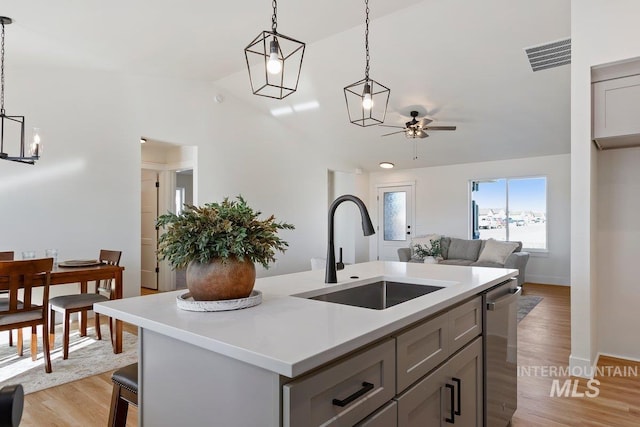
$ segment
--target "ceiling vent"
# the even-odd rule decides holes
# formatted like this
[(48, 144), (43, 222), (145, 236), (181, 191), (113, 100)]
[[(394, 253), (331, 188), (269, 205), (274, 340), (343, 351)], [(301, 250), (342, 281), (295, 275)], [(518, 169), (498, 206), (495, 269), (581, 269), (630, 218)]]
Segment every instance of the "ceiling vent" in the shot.
[(525, 50), (533, 71), (538, 71), (565, 65), (571, 63), (571, 38), (561, 40), (527, 48)]

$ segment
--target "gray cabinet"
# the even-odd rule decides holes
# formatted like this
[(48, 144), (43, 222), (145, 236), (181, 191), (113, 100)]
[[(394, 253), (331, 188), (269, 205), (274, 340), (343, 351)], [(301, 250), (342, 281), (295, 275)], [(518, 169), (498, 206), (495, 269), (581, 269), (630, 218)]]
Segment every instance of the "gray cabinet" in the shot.
[(399, 393), (444, 361), (452, 354), (482, 333), (482, 306), (481, 297), (477, 297), (397, 335), (396, 339), (398, 372), (397, 373), (397, 389)]
[(482, 352), (482, 337), (477, 337), (472, 343), (449, 359), (446, 363), (407, 390), (397, 398), (398, 404), (398, 427), (445, 426), (449, 424), (465, 427), (482, 427), (483, 413)]
[(597, 82), (592, 85), (593, 105), (593, 138), (599, 148), (604, 149), (636, 146), (640, 144), (640, 123), (637, 119), (640, 114), (640, 75), (635, 75)]
[(369, 427), (418, 426), (435, 426), (446, 425), (446, 418), (455, 419), (456, 426), (482, 426), (482, 363), (482, 297), (475, 297), (463, 303), (392, 335), (387, 340), (344, 358), (316, 371), (284, 384), (282, 390), (282, 425), (286, 427), (330, 425)]
[(354, 427), (397, 427), (397, 422), (398, 411), (397, 409), (398, 405), (396, 401), (391, 401), (386, 405), (382, 408), (361, 422), (355, 425)]
[(384, 342), (329, 366), (319, 371), (293, 381), (283, 386), (283, 425), (287, 427), (310, 426), (353, 425), (367, 417), (395, 396), (395, 340), (389, 339)]

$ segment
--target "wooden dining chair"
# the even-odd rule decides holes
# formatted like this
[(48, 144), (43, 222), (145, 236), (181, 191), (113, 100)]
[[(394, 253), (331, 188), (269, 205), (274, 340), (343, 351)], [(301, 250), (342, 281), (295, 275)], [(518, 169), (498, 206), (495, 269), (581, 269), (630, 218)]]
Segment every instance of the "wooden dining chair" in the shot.
[[(14, 251), (0, 251), (0, 261), (13, 261), (14, 259)], [(13, 337), (12, 332), (13, 331), (9, 330), (9, 346), (13, 346)], [(4, 296), (8, 294), (8, 291), (0, 291), (0, 296)]]
[[(47, 311), (53, 258), (27, 260), (0, 262), (0, 289), (8, 291), (8, 298), (0, 304), (0, 330), (9, 330), (27, 327), (32, 327), (31, 348), (31, 357), (35, 362), (37, 355), (37, 325), (43, 325), (43, 344), (45, 360), (45, 372), (50, 373), (51, 367), (49, 341), (46, 336), (48, 321)], [(34, 304), (33, 298), (34, 288), (43, 287), (42, 305)], [(18, 343), (18, 352), (22, 355), (22, 342), (19, 336)]]
[[(55, 337), (55, 312), (61, 313), (63, 317), (63, 359), (67, 359), (69, 350), (69, 322), (71, 313), (85, 313), (93, 308), (94, 303), (107, 301), (114, 298), (115, 294), (113, 287), (113, 281), (110, 279), (96, 281), (95, 290), (91, 293), (85, 293), (57, 296), (49, 300), (50, 323), (49, 342), (52, 349), (54, 347)], [(100, 250), (99, 261), (106, 264), (118, 266), (121, 258), (121, 251)], [(99, 313), (94, 313), (95, 325), (95, 331), (97, 339), (101, 341), (100, 320)], [(110, 336), (112, 341), (114, 336), (112, 322), (110, 318), (109, 323)]]

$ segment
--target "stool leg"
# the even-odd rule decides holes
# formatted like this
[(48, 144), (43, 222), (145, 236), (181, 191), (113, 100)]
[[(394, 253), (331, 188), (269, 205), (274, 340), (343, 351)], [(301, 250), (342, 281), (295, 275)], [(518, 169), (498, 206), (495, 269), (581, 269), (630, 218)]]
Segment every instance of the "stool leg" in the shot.
[(7, 331), (9, 332), (9, 346), (13, 346), (13, 337), (12, 330)]
[(126, 426), (126, 422), (129, 404), (126, 400), (122, 399), (120, 394), (121, 390), (120, 386), (114, 383), (112, 394), (112, 398), (110, 412), (109, 416), (108, 427), (122, 427)]

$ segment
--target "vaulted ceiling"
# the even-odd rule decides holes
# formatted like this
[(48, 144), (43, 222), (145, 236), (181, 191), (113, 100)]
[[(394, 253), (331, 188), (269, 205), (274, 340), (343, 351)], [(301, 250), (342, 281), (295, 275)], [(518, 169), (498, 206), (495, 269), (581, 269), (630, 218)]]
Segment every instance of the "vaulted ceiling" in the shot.
[[(3, 3), (0, 15), (12, 17), (15, 23), (7, 27), (7, 67), (17, 64), (78, 67), (157, 76), (212, 81), (224, 98), (238, 98), (251, 107), (252, 113), (270, 115), (274, 109), (317, 104), (316, 108), (273, 117), (310, 143), (319, 144), (366, 170), (377, 170), (379, 161), (391, 161), (401, 168), (408, 168), (566, 153), (570, 150), (570, 65), (532, 73), (523, 48), (570, 37), (570, 0), (393, 0), (370, 0), (371, 77), (392, 89), (385, 125), (401, 125), (410, 119), (409, 112), (414, 109), (434, 120), (434, 125), (458, 125), (456, 132), (432, 132), (430, 137), (416, 141), (418, 159), (413, 159), (414, 143), (401, 134), (381, 137), (391, 129), (375, 127), (361, 128), (348, 123), (342, 87), (364, 78), (364, 0), (314, 0), (280, 1), (278, 5), (278, 31), (308, 43), (298, 92), (281, 101), (251, 95), (242, 49), (261, 31), (271, 28), (271, 1), (247, 0), (232, 2), (193, 0), (104, 0), (22, 0)], [(238, 125), (252, 118), (238, 115)]]

